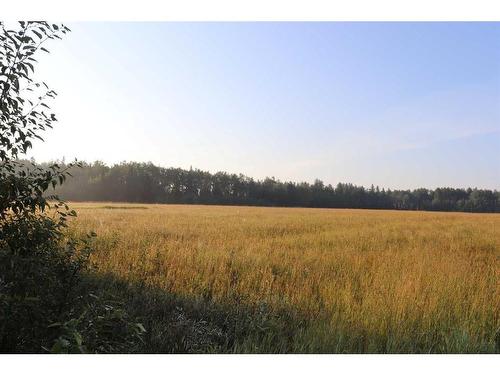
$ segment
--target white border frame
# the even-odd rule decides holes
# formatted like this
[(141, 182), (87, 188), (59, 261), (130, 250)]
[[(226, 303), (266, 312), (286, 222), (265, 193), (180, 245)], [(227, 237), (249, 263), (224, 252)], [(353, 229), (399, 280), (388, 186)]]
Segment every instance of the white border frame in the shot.
[(496, 0), (365, 0), (192, 0), (143, 0), (139, 1), (127, 0), (32, 0), (10, 1), (2, 0), (0, 18), (5, 19), (51, 19), (69, 21), (463, 21), (491, 21), (500, 20), (500, 3)]

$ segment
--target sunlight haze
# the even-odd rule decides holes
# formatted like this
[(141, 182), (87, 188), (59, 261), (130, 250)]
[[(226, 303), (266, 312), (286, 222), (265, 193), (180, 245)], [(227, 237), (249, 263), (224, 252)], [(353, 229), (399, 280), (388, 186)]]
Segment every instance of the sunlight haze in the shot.
[(500, 189), (500, 24), (488, 23), (81, 23), (67, 25), (73, 30), (62, 42), (46, 45), (51, 52), (38, 60), (37, 75), (59, 94), (52, 107), (60, 121), (46, 134), (47, 142), (36, 145), (28, 156), (44, 161), (64, 158), (113, 163), (124, 161), (150, 161), (157, 165), (241, 173), (256, 178), (271, 176), (284, 180), (313, 182), (316, 177), (327, 183), (351, 182), (359, 185), (404, 188), (449, 186)]

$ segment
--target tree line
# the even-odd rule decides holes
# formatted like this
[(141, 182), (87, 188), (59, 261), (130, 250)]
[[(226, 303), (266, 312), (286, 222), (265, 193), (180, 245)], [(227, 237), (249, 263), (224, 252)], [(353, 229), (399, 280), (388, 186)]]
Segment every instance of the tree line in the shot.
[(56, 187), (56, 193), (64, 199), (75, 201), (99, 201), (149, 203), (207, 204), (338, 208), (359, 208), (480, 212), (500, 212), (500, 192), (495, 190), (449, 188), (402, 190), (380, 189), (377, 185), (367, 188), (349, 183), (339, 183), (335, 186), (317, 180), (313, 183), (282, 182), (274, 178), (268, 178), (257, 180), (241, 174), (232, 174), (224, 172), (211, 173), (197, 169), (166, 168), (157, 166), (151, 163), (125, 162), (109, 166), (99, 161), (91, 163), (82, 162), (83, 168), (74, 168), (71, 172), (73, 176), (64, 185)]

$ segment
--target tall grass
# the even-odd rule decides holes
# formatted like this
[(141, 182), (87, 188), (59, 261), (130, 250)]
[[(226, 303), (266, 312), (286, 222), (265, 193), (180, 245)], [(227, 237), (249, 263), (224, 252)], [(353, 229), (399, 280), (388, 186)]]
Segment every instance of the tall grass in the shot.
[[(106, 285), (118, 292), (127, 285), (137, 291), (154, 290), (155, 294), (135, 304), (136, 313), (144, 315), (150, 313), (149, 330), (156, 343), (167, 340), (169, 324), (182, 318), (172, 316), (176, 311), (195, 326), (212, 327), (212, 332), (199, 331), (198, 340), (215, 332), (225, 338), (214, 345), (196, 346), (202, 351), (265, 352), (398, 352), (410, 353), (433, 352), (461, 353), (500, 352), (499, 291), (500, 215), (387, 211), (161, 205), (143, 205), (144, 209), (127, 209), (127, 204), (73, 204), (79, 213), (76, 224), (77, 231), (95, 230), (98, 235), (93, 261), (98, 267), (98, 274), (111, 276), (120, 282)], [(172, 310), (162, 313), (161, 294), (191, 301), (190, 310)], [(148, 304), (156, 304), (155, 316)], [(204, 309), (212, 313), (197, 314)]]

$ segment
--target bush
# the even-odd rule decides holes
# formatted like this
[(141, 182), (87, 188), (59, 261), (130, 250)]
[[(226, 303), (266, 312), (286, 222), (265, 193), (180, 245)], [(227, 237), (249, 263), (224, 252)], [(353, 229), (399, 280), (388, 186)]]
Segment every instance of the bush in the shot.
[(12, 353), (35, 353), (45, 351), (58, 353), (109, 352), (135, 351), (140, 344), (145, 328), (130, 318), (119, 302), (102, 300), (85, 289), (82, 279), (88, 271), (93, 233), (82, 239), (71, 238), (66, 232), (67, 218), (77, 214), (56, 196), (47, 196), (48, 189), (61, 185), (69, 174), (69, 170), (79, 163), (72, 163), (63, 168), (54, 163), (44, 169), (32, 163), (20, 162), (18, 157), (32, 147), (31, 139), (43, 139), (37, 134), (51, 127), (56, 118), (53, 113), (47, 113), (48, 106), (45, 101), (55, 97), (56, 93), (44, 83), (34, 82), (30, 76), (34, 71), (33, 65), (36, 61), (32, 56), (39, 50), (46, 50), (40, 45), (47, 40), (60, 38), (70, 30), (63, 25), (49, 24), (45, 22), (19, 22), (19, 30), (7, 30), (4, 24), (0, 23), (0, 303), (0, 351)]
[(142, 336), (145, 330), (141, 324), (130, 318), (122, 306), (123, 302), (116, 299), (103, 299), (88, 291), (83, 278), (89, 270), (89, 258), (93, 233), (83, 239), (77, 240), (68, 237), (64, 231), (65, 222), (55, 220), (44, 214), (35, 214), (19, 217), (13, 216), (0, 222), (0, 352), (19, 353), (35, 353), (45, 351), (56, 353), (87, 353), (136, 352), (142, 343)]
[(2, 307), (0, 315), (0, 352), (37, 352), (55, 338), (49, 335), (48, 325), (66, 318), (70, 306), (75, 297), (75, 293), (82, 271), (86, 266), (89, 251), (88, 242), (80, 242), (64, 238), (56, 222), (45, 216), (29, 215), (21, 217), (13, 217), (0, 223), (0, 303)]

